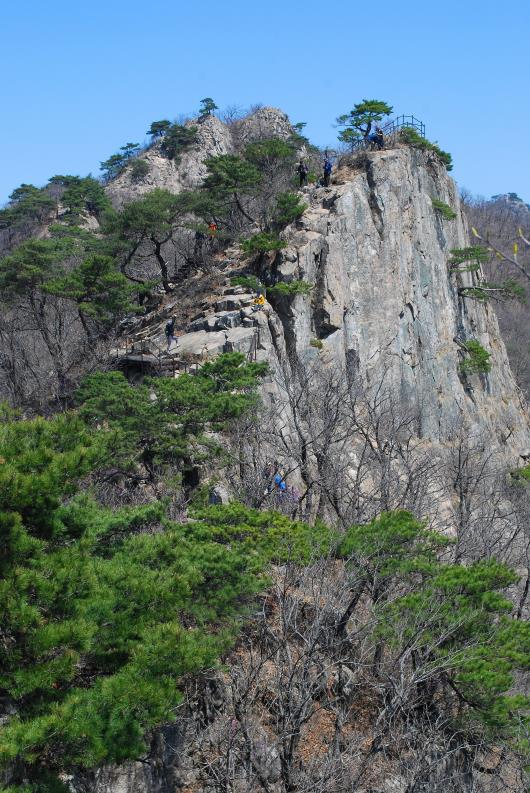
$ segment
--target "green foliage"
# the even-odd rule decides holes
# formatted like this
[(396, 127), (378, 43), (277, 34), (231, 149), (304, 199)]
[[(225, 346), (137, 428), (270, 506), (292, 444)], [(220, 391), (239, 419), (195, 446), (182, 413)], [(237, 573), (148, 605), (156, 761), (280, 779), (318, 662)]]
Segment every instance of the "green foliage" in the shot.
[(81, 178), (76, 176), (60, 176), (56, 175), (49, 180), (49, 184), (58, 185), (65, 187), (60, 199), (61, 204), (68, 210), (67, 220), (70, 224), (78, 221), (81, 213), (86, 212), (98, 216), (110, 207), (110, 202), (100, 182), (92, 177)]
[(18, 188), (16, 188), (10, 196), (8, 206), (0, 210), (0, 227), (18, 227), (25, 223), (40, 223), (48, 220), (50, 216), (56, 209), (56, 202), (45, 189), (41, 189), (29, 184), (23, 184)]
[(274, 233), (266, 232), (261, 232), (245, 240), (241, 244), (241, 248), (244, 253), (251, 256), (253, 255), (265, 253), (271, 251), (278, 251), (287, 246), (286, 242), (278, 238)]
[(450, 154), (440, 149), (438, 145), (429, 141), (418, 133), (417, 130), (411, 127), (405, 127), (400, 130), (400, 139), (405, 143), (413, 147), (434, 152), (442, 161), (448, 171), (452, 171), (452, 158)]
[(135, 159), (132, 163), (130, 169), (131, 179), (135, 182), (139, 182), (143, 180), (150, 170), (149, 165), (145, 159)]
[(0, 290), (5, 298), (28, 296), (44, 286), (49, 280), (60, 275), (62, 271), (61, 264), (67, 256), (73, 254), (76, 244), (72, 238), (31, 239), (21, 244), (9, 255), (0, 260)]
[(118, 372), (89, 377), (79, 394), (82, 405), (80, 415), (64, 414), (49, 420), (21, 421), (7, 411), (0, 413), (0, 606), (3, 616), (0, 650), (0, 697), (15, 706), (15, 713), (0, 726), (1, 761), (29, 791), (60, 791), (56, 771), (75, 766), (91, 768), (140, 756), (145, 750), (145, 733), (155, 726), (174, 719), (182, 676), (213, 667), (235, 637), (255, 593), (265, 586), (267, 564), (304, 564), (336, 552), (369, 593), (373, 605), (368, 628), (387, 656), (412, 653), (417, 678), (430, 683), (434, 692), (443, 687), (460, 703), (445, 714), (458, 730), (480, 729), (500, 742), (513, 738), (528, 700), (512, 693), (516, 673), (530, 666), (530, 626), (508, 617), (512, 605), (502, 594), (517, 579), (513, 571), (492, 560), (467, 566), (444, 564), (438, 557), (450, 540), (430, 530), (408, 512), (385, 513), (367, 525), (352, 526), (342, 537), (321, 524), (311, 527), (273, 512), (259, 512), (238, 504), (195, 508), (190, 521), (181, 526), (167, 521), (160, 503), (114, 511), (99, 506), (86, 491), (86, 477), (105, 466), (138, 462), (151, 434), (152, 459), (189, 461), (196, 438), (206, 426), (214, 430), (253, 405), (257, 377), (265, 371), (263, 365), (245, 365), (243, 355), (230, 354), (204, 366), (196, 377), (150, 380), (135, 390)]
[(122, 153), (115, 153), (108, 158), (107, 160), (100, 162), (100, 169), (103, 173), (103, 179), (107, 182), (117, 177), (124, 169), (127, 163), (127, 157)]
[(227, 154), (209, 158), (205, 162), (208, 169), (208, 174), (202, 187), (221, 199), (225, 199), (233, 194), (254, 192), (261, 181), (261, 174), (255, 165), (242, 159), (236, 155)]
[(293, 222), (303, 215), (304, 211), (307, 209), (307, 205), (300, 199), (299, 194), (287, 192), (278, 194), (276, 200), (276, 204), (273, 213), (273, 220), (278, 226), (282, 227)]
[(296, 149), (290, 142), (275, 138), (261, 140), (248, 144), (244, 151), (244, 156), (245, 160), (253, 164), (260, 172), (270, 174), (282, 167), (285, 162), (292, 161), (296, 156)]
[(511, 472), (512, 478), (519, 482), (530, 483), (530, 462), (524, 466)]
[(139, 310), (133, 301), (137, 290), (117, 268), (113, 258), (99, 254), (92, 254), (73, 269), (62, 275), (49, 280), (44, 287), (47, 292), (75, 301), (81, 313), (103, 326), (110, 327), (122, 316)]
[(155, 121), (151, 123), (150, 127), (146, 134), (150, 135), (154, 139), (164, 136), (167, 132), (171, 126), (171, 122), (165, 119), (163, 120)]
[(482, 263), (488, 261), (490, 254), (487, 248), (480, 246), (473, 246), (461, 249), (451, 249), (452, 256), (448, 263), (452, 272), (474, 272), (479, 270)]
[(497, 283), (484, 281), (478, 284), (467, 287), (460, 287), (458, 291), (461, 296), (474, 299), (481, 302), (486, 302), (491, 299), (502, 300), (517, 300), (521, 302), (526, 302), (526, 292), (519, 282), (514, 279), (507, 279), (500, 283)]
[(252, 291), (256, 292), (264, 289), (261, 283), (257, 277), (252, 275), (241, 275), (239, 276), (235, 276), (230, 279), (231, 285), (236, 286), (241, 286), (247, 288)]
[(370, 133), (373, 124), (380, 122), (384, 117), (392, 114), (393, 108), (385, 102), (373, 99), (369, 100), (365, 99), (361, 103), (354, 104), (354, 109), (347, 113), (342, 115), (337, 118), (337, 124), (345, 129), (340, 132), (338, 137), (340, 141), (351, 144), (362, 137), (367, 137)]
[(439, 199), (434, 198), (430, 200), (435, 210), (439, 211), (444, 219), (449, 220), (454, 220), (457, 216), (456, 212), (448, 205)]
[(463, 375), (480, 374), (487, 374), (491, 369), (491, 364), (490, 362), (491, 354), (484, 349), (477, 340), (472, 339), (464, 343), (464, 348), (468, 355), (460, 362), (459, 369)]
[(112, 155), (107, 160), (100, 163), (100, 168), (103, 172), (105, 181), (110, 181), (121, 173), (127, 164), (128, 160), (139, 152), (140, 148), (139, 144), (130, 142), (119, 148), (119, 152)]
[[(182, 676), (212, 666), (229, 644), (250, 596), (262, 585), (260, 556), (249, 552), (250, 543), (244, 533), (203, 521), (184, 526), (166, 523), (165, 531), (144, 533), (151, 526), (160, 526), (164, 510), (157, 504), (114, 511), (103, 508), (80, 491), (83, 478), (111, 453), (112, 433), (88, 429), (78, 417), (66, 414), (50, 420), (8, 421), (0, 425), (0, 525), (2, 530), (0, 600), (3, 618), (0, 651), (0, 691), (3, 701), (14, 703), (17, 713), (0, 726), (0, 751), (3, 768), (10, 764), (15, 780), (37, 790), (59, 790), (52, 774), (66, 766), (92, 767), (105, 762), (121, 762), (145, 752), (144, 734), (153, 726), (173, 719), (180, 698), (179, 681)], [(227, 369), (226, 362), (209, 376), (218, 380)], [(261, 558), (265, 559), (271, 540), (264, 537)], [(248, 375), (232, 373), (232, 380), (246, 382)], [(290, 527), (279, 526), (278, 532), (286, 535)]]
[(85, 230), (74, 227), (61, 225), (52, 227), (52, 237), (43, 240), (31, 239), (21, 244), (8, 256), (0, 260), (0, 285), (5, 301), (26, 297), (32, 300), (36, 293), (54, 295), (75, 302), (81, 314), (104, 327), (109, 327), (123, 315), (138, 310), (133, 301), (134, 289), (124, 275), (118, 271), (114, 259), (98, 252), (102, 242)]
[(513, 686), (515, 673), (530, 667), (530, 625), (507, 617), (513, 606), (501, 593), (518, 579), (513, 571), (494, 560), (483, 560), (467, 566), (438, 564), (423, 577), (420, 583), (409, 592), (386, 603), (379, 610), (379, 636), (401, 648), (408, 644), (414, 647), (416, 668), (440, 682), (448, 680), (459, 701), (460, 715), (454, 714), (455, 725), (469, 729), (480, 727), (496, 741), (509, 738), (518, 732), (518, 716), (528, 711), (529, 698), (508, 693)]
[(129, 159), (138, 153), (140, 149), (140, 144), (136, 143), (129, 142), (120, 148), (120, 152), (121, 150), (125, 159)]
[(123, 274), (127, 275), (127, 267), (138, 255), (145, 256), (149, 252), (160, 268), (160, 278), (166, 292), (171, 291), (167, 264), (162, 251), (162, 246), (171, 239), (177, 226), (188, 228), (193, 226), (192, 212), (196, 211), (200, 204), (195, 193), (185, 192), (175, 195), (166, 190), (156, 188), (140, 198), (125, 205), (121, 212), (106, 212), (102, 228), (107, 237), (106, 241), (108, 252), (117, 257)]
[(178, 165), (180, 161), (182, 154), (196, 142), (197, 138), (197, 126), (188, 127), (177, 124), (172, 124), (165, 132), (161, 145), (161, 151)]
[(431, 570), (436, 561), (438, 553), (451, 542), (448, 538), (429, 530), (408, 511), (396, 511), (391, 513), (383, 513), (376, 519), (367, 524), (353, 526), (347, 530), (345, 537), (339, 547), (339, 555), (346, 557), (363, 578), (384, 580)]
[(164, 238), (171, 230), (173, 225), (180, 213), (187, 210), (183, 196), (173, 194), (166, 190), (156, 188), (140, 198), (125, 205), (124, 209), (119, 213), (112, 213), (108, 215), (103, 229), (105, 233), (117, 235), (124, 241), (129, 241), (135, 243), (151, 236), (158, 238)]
[(202, 120), (210, 115), (219, 108), (211, 97), (206, 97), (200, 101), (199, 117), (201, 121)]
[(309, 283), (303, 280), (296, 280), (289, 282), (280, 282), (271, 287), (268, 288), (268, 294), (278, 297), (290, 297), (298, 295), (308, 295), (314, 287)]
[(146, 379), (140, 387), (132, 387), (121, 373), (97, 373), (88, 377), (77, 393), (81, 416), (92, 426), (96, 427), (103, 423), (115, 432), (114, 449), (115, 460), (125, 467), (140, 461), (149, 468), (170, 463), (174, 467), (186, 470), (207, 451), (202, 434), (206, 428), (221, 430), (229, 419), (236, 418), (255, 404), (257, 379), (266, 371), (266, 364), (246, 364), (242, 354), (232, 353), (218, 357), (215, 362), (205, 364), (196, 376), (182, 375), (176, 379), (164, 378)]
[(306, 564), (315, 559), (327, 555), (337, 544), (337, 533), (320, 522), (313, 526), (292, 520), (278, 513), (267, 511), (258, 511), (235, 502), (228, 505), (220, 505), (198, 508), (193, 511), (193, 517), (197, 519), (197, 523), (192, 525), (192, 530), (200, 543), (203, 537), (211, 537), (218, 541), (229, 545), (236, 541), (244, 548), (249, 559), (257, 565), (256, 571), (263, 570), (265, 564), (269, 562), (280, 564), (289, 561), (300, 564)]
[(323, 349), (323, 342), (321, 339), (317, 338), (312, 338), (310, 341), (310, 346), (319, 350)]
[(446, 696), (455, 700), (459, 707), (447, 705), (446, 716), (455, 728), (476, 732), (477, 728), (488, 733), (490, 738), (508, 740), (518, 734), (519, 719), (528, 709), (529, 699), (511, 694), (517, 673), (530, 667), (530, 625), (508, 617), (513, 605), (502, 593), (518, 579), (515, 572), (494, 560), (481, 561), (467, 566), (440, 562), (440, 554), (451, 540), (432, 531), (406, 511), (384, 513), (368, 525), (354, 526), (348, 530), (338, 549), (353, 573), (352, 601), (345, 615), (346, 620), (366, 590), (372, 603), (372, 611), (369, 617), (377, 647), (382, 648), (389, 663), (401, 664), (404, 655), (411, 653), (415, 678), (423, 682), (417, 685), (418, 709), (423, 695), (429, 692), (422, 705), (429, 711), (434, 701), (442, 702), (441, 690), (446, 688)]

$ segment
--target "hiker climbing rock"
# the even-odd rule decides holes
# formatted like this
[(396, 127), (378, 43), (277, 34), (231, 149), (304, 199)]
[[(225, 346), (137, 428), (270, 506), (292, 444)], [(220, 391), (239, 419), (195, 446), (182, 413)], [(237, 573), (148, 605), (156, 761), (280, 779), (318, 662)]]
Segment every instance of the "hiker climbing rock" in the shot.
[(176, 338), (174, 334), (175, 323), (175, 319), (173, 316), (167, 323), (165, 327), (165, 333), (167, 341), (167, 352), (169, 353), (171, 346), (172, 342), (178, 343)]
[(307, 185), (307, 181), (309, 170), (307, 165), (302, 158), (297, 166), (297, 171), (299, 175), (300, 183), (300, 188), (301, 188)]
[(330, 158), (326, 157), (324, 162), (323, 171), (323, 183), (326, 187), (330, 185), (330, 181), (332, 170), (332, 164)]
[(280, 472), (277, 472), (273, 479), (274, 490), (279, 494), (283, 496), (287, 488), (286, 482)]

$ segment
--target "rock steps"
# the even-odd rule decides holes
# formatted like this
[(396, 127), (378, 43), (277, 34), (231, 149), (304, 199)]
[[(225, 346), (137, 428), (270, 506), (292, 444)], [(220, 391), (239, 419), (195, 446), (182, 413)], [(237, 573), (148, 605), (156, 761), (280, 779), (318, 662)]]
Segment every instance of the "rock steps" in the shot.
[(260, 312), (252, 311), (253, 294), (240, 287), (231, 285), (228, 276), (222, 288), (222, 294), (213, 303), (214, 311), (208, 311), (209, 305), (195, 315), (182, 334), (176, 336), (177, 341), (167, 353), (166, 348), (165, 325), (169, 316), (176, 314), (178, 319), (178, 301), (174, 300), (159, 311), (149, 324), (126, 338), (124, 346), (116, 350), (116, 357), (124, 363), (148, 363), (162, 375), (173, 376), (189, 370), (191, 362), (197, 367), (203, 362), (225, 352), (239, 352), (256, 359), (259, 343)]

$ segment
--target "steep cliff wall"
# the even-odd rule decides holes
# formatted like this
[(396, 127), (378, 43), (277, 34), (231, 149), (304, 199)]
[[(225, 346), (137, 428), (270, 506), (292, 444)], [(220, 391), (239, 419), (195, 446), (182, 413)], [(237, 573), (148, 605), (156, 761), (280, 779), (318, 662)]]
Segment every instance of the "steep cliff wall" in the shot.
[[(456, 187), (439, 160), (431, 154), (404, 146), (365, 154), (337, 172), (332, 187), (307, 187), (302, 196), (308, 207), (299, 221), (282, 232), (288, 247), (251, 266), (267, 285), (304, 281), (312, 286), (310, 293), (284, 297), (271, 290), (267, 311), (252, 313), (250, 294), (230, 294), (229, 276), (250, 266), (235, 248), (219, 261), (225, 294), (210, 295), (210, 305), (194, 316), (173, 354), (215, 355), (223, 351), (238, 350), (270, 364), (271, 374), (263, 388), (264, 401), (270, 410), (267, 420), (271, 432), (259, 441), (265, 459), (278, 459), (291, 471), (290, 480), (303, 491), (329, 478), (330, 454), (319, 463), (310, 425), (327, 419), (294, 415), (292, 386), (300, 376), (311, 384), (335, 378), (351, 394), (361, 387), (366, 395), (385, 392), (394, 403), (392, 410), (407, 413), (425, 452), (441, 458), (448, 453), (456, 435), (482, 440), (507, 469), (519, 465), (529, 446), (528, 419), (519, 390), (512, 375), (493, 307), (460, 295), (459, 288), (472, 285), (477, 273), (450, 274), (448, 264), (452, 249), (467, 247), (468, 237)], [(486, 374), (463, 375), (464, 344), (474, 338), (491, 354), (491, 370)], [(339, 453), (351, 456), (353, 463), (343, 485), (347, 489), (356, 473), (357, 432), (345, 429)], [(164, 312), (159, 320), (140, 331), (143, 345), (153, 342), (153, 351), (164, 347)], [(437, 198), (453, 208), (457, 218), (448, 221), (431, 203)], [(319, 509), (318, 500), (302, 515), (330, 517), (330, 513)], [(324, 398), (316, 389), (312, 401)]]
[[(288, 247), (255, 266), (266, 283), (305, 281), (313, 285), (310, 294), (271, 298), (266, 311), (251, 312), (251, 297), (242, 288), (230, 290), (230, 275), (249, 266), (235, 249), (219, 261), (219, 290), (180, 335), (175, 357), (185, 352), (199, 355), (236, 349), (269, 363), (272, 371), (262, 389), (270, 421), (261, 437), (262, 461), (277, 451), (266, 437), (281, 432), (286, 442), (282, 460), (293, 462), (289, 477), (303, 488), (308, 486), (307, 470), (315, 481), (325, 475), (310, 442), (312, 416), (296, 416), (288, 385), (304, 372), (313, 380), (332, 374), (352, 392), (361, 385), (368, 394), (387, 389), (400, 407), (418, 417), (413, 427), (425, 455), (416, 462), (449, 453), (456, 432), (484, 438), (508, 467), (517, 465), (529, 446), (527, 415), (511, 372), (493, 308), (459, 296), (457, 287), (472, 284), (476, 274), (449, 275), (447, 263), (452, 249), (467, 246), (467, 232), (455, 184), (433, 155), (406, 147), (368, 154), (337, 173), (332, 187), (307, 187), (303, 196), (309, 206), (299, 221), (283, 233)], [(215, 775), (222, 745), (229, 767), (232, 749), (241, 740), (241, 755), (266, 790), (278, 791), (278, 756), (272, 725), (264, 720), (264, 707), (278, 697), (273, 684), (260, 696), (243, 729), (234, 714), (233, 693), (218, 694), (225, 684), (220, 676), (207, 682), (209, 705), (193, 701), (180, 722), (157, 733), (146, 761), (100, 770), (87, 780), (75, 780), (74, 790), (101, 793), (165, 793), (177, 789), (200, 791), (218, 788), (204, 780)], [(461, 345), (473, 337), (492, 355), (490, 373), (463, 377), (459, 367), (463, 355)], [(363, 716), (355, 712), (341, 758), (371, 745), (370, 727), (363, 727)], [(178, 297), (138, 333), (145, 345), (162, 346), (165, 316), (179, 307)], [(384, 767), (376, 786), (360, 786), (358, 790), (409, 791), (406, 775)], [(303, 757), (309, 768), (319, 750), (317, 736), (327, 734), (320, 723), (303, 734), (311, 747)], [(340, 452), (352, 448), (351, 479), (354, 483), (357, 464), (355, 434), (346, 428)], [(432, 206), (433, 197), (451, 206), (458, 216), (446, 221)], [(233, 674), (232, 689), (251, 664), (237, 649), (232, 661), (244, 670)], [(333, 516), (317, 498), (303, 514)], [(444, 527), (451, 527), (451, 493), (445, 495)], [(497, 791), (486, 775), (477, 789)], [(314, 412), (324, 416), (328, 406), (325, 401)], [(324, 613), (321, 597), (314, 614)], [(322, 667), (331, 665), (324, 652)], [(305, 459), (306, 472), (298, 463), (305, 454)], [(293, 447), (303, 448), (298, 460)]]
[[(305, 280), (315, 286), (310, 296), (298, 295), (289, 303), (285, 300), (278, 306), (284, 334), (285, 354), (302, 362), (315, 361), (322, 367), (337, 367), (375, 387), (384, 381), (405, 404), (421, 409), (421, 434), (438, 442), (450, 440), (456, 423), (464, 419), (468, 427), (486, 429), (493, 444), (506, 445), (507, 456), (514, 459), (528, 446), (527, 419), (509, 365), (493, 308), (458, 295), (458, 285), (472, 285), (474, 274), (454, 276), (447, 272), (451, 249), (468, 246), (467, 230), (455, 184), (438, 159), (412, 148), (400, 148), (366, 154), (354, 172), (342, 171), (338, 177), (339, 184), (307, 192), (310, 206), (296, 226), (286, 231), (287, 247), (265, 275), (275, 280)], [(475, 337), (491, 354), (491, 373), (464, 378), (458, 373), (462, 354), (459, 343)], [(447, 220), (431, 205), (433, 197), (442, 200), (458, 213), (455, 220)], [(310, 339), (322, 340), (321, 352), (310, 346)]]

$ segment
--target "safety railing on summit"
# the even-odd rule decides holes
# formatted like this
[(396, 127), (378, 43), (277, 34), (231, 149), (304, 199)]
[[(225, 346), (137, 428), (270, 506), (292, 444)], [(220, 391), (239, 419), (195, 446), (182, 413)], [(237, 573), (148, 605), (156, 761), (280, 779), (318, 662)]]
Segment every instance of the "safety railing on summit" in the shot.
[[(387, 122), (381, 126), (384, 136), (385, 144), (395, 141), (397, 135), (402, 128), (412, 128), (416, 130), (421, 137), (425, 137), (425, 124), (413, 115), (405, 115), (403, 114)], [(359, 151), (369, 149), (374, 145), (374, 140), (369, 136), (368, 138), (362, 137), (352, 142), (351, 147), (351, 151)]]

